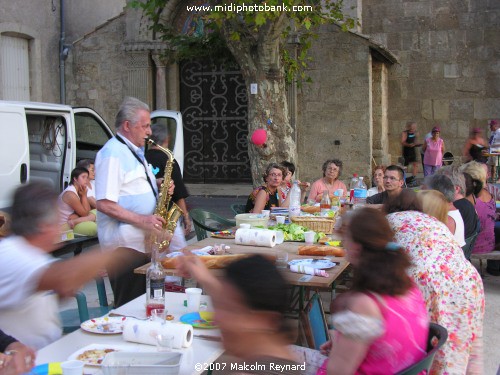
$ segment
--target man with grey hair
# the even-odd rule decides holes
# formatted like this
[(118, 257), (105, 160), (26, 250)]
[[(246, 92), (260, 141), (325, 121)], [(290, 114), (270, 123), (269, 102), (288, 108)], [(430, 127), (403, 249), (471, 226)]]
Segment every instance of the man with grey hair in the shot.
[(164, 235), (162, 226), (166, 222), (163, 218), (154, 214), (158, 192), (156, 180), (144, 157), (145, 139), (151, 135), (149, 106), (136, 98), (129, 97), (124, 99), (116, 117), (116, 136), (110, 139), (98, 153), (95, 161), (96, 173), (96, 195), (98, 214), (98, 236), (100, 244), (107, 247), (118, 248), (127, 253), (133, 261), (128, 264), (126, 270), (117, 274), (108, 271), (116, 308), (145, 293), (146, 289), (146, 281), (144, 276), (134, 274), (134, 269), (149, 262), (150, 258), (146, 246), (146, 238), (153, 236), (160, 237)]
[(455, 197), (455, 188), (449, 177), (439, 174), (436, 174), (425, 177), (424, 181), (424, 188), (429, 189), (436, 190), (442, 193), (448, 203), (448, 221), (447, 225), (451, 232), (454, 236), (460, 246), (464, 246), (466, 242), (465, 241), (464, 222), (460, 213), (453, 204)]
[(99, 250), (89, 251), (71, 259), (58, 261), (49, 254), (57, 248), (61, 237), (57, 204), (58, 194), (50, 185), (42, 182), (31, 182), (18, 188), (14, 195), (11, 211), (11, 227), (12, 235), (0, 241), (0, 329), (27, 345), (36, 349), (42, 348), (59, 338), (63, 332), (59, 316), (58, 297), (71, 296), (86, 283), (99, 275), (104, 268), (116, 264), (121, 264), (124, 259), (118, 259), (119, 255), (111, 251), (103, 252)]
[(464, 223), (465, 239), (469, 238), (476, 233), (479, 219), (474, 206), (469, 200), (465, 198), (466, 194), (465, 182), (465, 178), (463, 173), (458, 166), (450, 165), (441, 167), (435, 174), (447, 176), (450, 179), (454, 186), (455, 192), (453, 204), (459, 211), (462, 217)]

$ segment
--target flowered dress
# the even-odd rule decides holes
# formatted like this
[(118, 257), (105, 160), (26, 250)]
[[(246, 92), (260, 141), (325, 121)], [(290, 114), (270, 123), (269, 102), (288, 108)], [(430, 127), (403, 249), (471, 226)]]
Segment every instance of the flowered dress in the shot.
[(395, 238), (406, 250), (411, 257), (413, 265), (409, 271), (422, 293), (426, 302), (431, 321), (440, 324), (448, 330), (448, 340), (436, 356), (430, 374), (482, 374), (482, 341), (484, 306), (484, 293), (482, 281), (477, 271), (471, 263), (466, 260), (462, 250), (447, 227), (436, 219), (420, 212), (407, 211), (388, 214), (387, 218), (392, 228), (396, 234)]

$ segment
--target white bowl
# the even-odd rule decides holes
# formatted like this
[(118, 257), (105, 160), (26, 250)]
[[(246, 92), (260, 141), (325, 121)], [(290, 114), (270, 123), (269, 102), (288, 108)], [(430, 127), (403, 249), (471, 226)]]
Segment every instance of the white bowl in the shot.
[(236, 224), (237, 228), (238, 226), (239, 228), (240, 224), (245, 223), (249, 224), (253, 227), (258, 226), (267, 227), (268, 219), (265, 215), (261, 214), (247, 213), (243, 213), (245, 214), (239, 214), (235, 216)]

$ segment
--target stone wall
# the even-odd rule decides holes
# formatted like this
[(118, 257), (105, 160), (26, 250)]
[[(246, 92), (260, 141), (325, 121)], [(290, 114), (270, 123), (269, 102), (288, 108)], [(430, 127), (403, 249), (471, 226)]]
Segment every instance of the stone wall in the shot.
[(487, 119), (500, 118), (500, 2), (481, 0), (467, 1), (429, 0), (363, 0), (362, 32), (379, 41), (398, 57), (400, 64), (389, 69), (389, 106), (388, 110), (390, 149), (394, 162), (401, 152), (400, 137), (407, 120), (417, 120), (421, 137), (430, 130), (435, 123), (440, 123), (446, 148), (459, 157), (470, 128), (480, 127), (487, 131)]
[(94, 32), (75, 42), (74, 46), (67, 61), (66, 75), (67, 79), (67, 103), (71, 105), (87, 106), (93, 108), (101, 115), (112, 129), (114, 126), (114, 118), (126, 92), (126, 84), (128, 80), (126, 65), (128, 57), (123, 48), (123, 41), (125, 37), (125, 31), (124, 14), (108, 22)]
[[(322, 176), (321, 166), (325, 160), (335, 158), (342, 160), (344, 164), (343, 180), (348, 181), (350, 175), (354, 172), (364, 176), (369, 176), (372, 154), (372, 128), (371, 57), (369, 47), (360, 37), (340, 31), (337, 26), (325, 26), (320, 29), (318, 38), (313, 44), (311, 51), (312, 61), (307, 72), (313, 83), (305, 83), (299, 91), (297, 128), (298, 154), (298, 174), (302, 180), (313, 181)], [(337, 140), (340, 144), (336, 145)]]
[(65, 3), (66, 27), (66, 40), (71, 43), (94, 30), (98, 26), (115, 17), (121, 13), (126, 5), (127, 0), (96, 0), (70, 1), (66, 0)]
[(59, 103), (59, 28), (60, 23), (59, 2), (55, 2), (54, 7), (50, 1), (28, 0), (23, 0), (22, 5), (18, 2), (9, 0), (0, 0), (0, 39), (2, 34), (25, 38), (29, 40), (30, 78), (30, 100), (48, 102)]

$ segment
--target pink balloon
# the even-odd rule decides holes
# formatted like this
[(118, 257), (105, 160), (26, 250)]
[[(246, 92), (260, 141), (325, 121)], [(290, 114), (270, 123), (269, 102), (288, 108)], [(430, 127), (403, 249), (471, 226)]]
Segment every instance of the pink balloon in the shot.
[(254, 131), (251, 137), (251, 142), (257, 146), (260, 146), (266, 143), (267, 139), (267, 131), (264, 129), (258, 129)]

